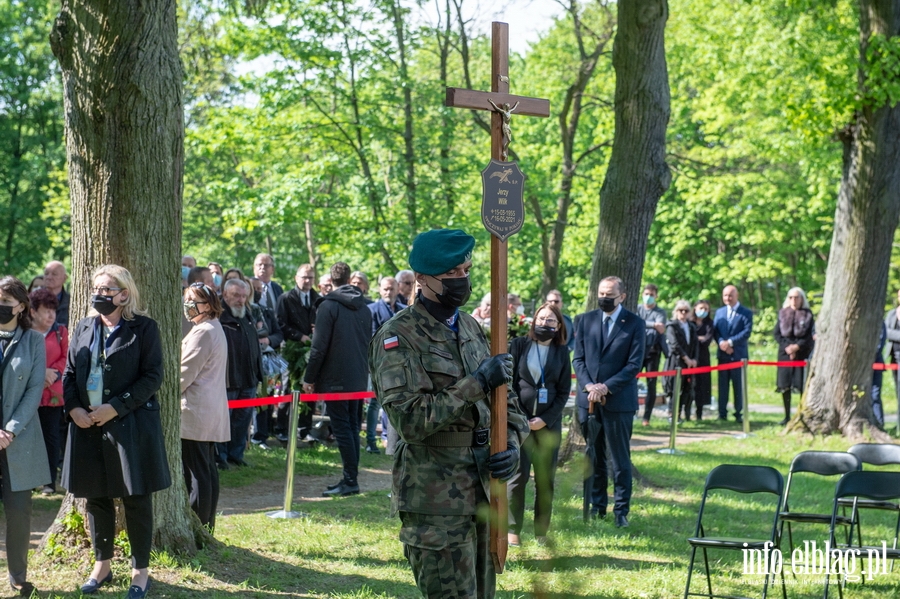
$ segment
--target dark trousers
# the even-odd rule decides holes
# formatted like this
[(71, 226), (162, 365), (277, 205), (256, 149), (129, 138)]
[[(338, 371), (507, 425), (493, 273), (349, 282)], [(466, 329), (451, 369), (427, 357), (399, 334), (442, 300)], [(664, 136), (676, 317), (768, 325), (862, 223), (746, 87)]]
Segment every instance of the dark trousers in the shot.
[(873, 414), (876, 421), (883, 430), (884, 427), (884, 411), (882, 401), (883, 371), (877, 370), (873, 370), (873, 379), (871, 393)]
[[(632, 435), (634, 412), (611, 412), (600, 406), (599, 410), (601, 426), (597, 438), (593, 440), (595, 452), (591, 498), (592, 507), (602, 513), (606, 512), (608, 504), (607, 494), (609, 478), (606, 458), (609, 457), (612, 467), (612, 476), (614, 487), (614, 514), (626, 516), (629, 512), (632, 489), (632, 471), (630, 455), (630, 440)], [(579, 407), (579, 415), (583, 433), (588, 443), (587, 434), (587, 410)], [(599, 407), (595, 405), (595, 413)]]
[[(647, 389), (647, 393), (644, 406), (643, 421), (649, 421), (651, 417), (657, 395), (656, 396), (657, 376), (645, 379)], [(645, 372), (658, 372), (660, 356), (658, 352), (646, 354), (642, 368)]]
[(216, 461), (216, 454), (215, 443), (211, 442), (181, 439), (184, 476), (191, 508), (197, 515), (201, 523), (213, 530), (215, 525), (216, 512), (219, 493), (219, 476)]
[(520, 467), (517, 473), (508, 483), (509, 509), (509, 530), (516, 535), (520, 534), (524, 521), (525, 498), (526, 488), (533, 465), (534, 471), (535, 495), (534, 512), (535, 523), (534, 530), (536, 536), (546, 536), (549, 530), (554, 492), (554, 484), (561, 438), (561, 431), (559, 427), (552, 429), (546, 427), (541, 429), (531, 431), (522, 446), (520, 453)]
[(273, 416), (274, 410), (274, 405), (267, 405), (256, 408), (255, 419), (255, 428), (253, 436), (253, 440), (257, 441), (264, 442), (271, 436), (270, 431), (270, 422)]
[(368, 446), (375, 446), (377, 439), (377, 432), (378, 418), (381, 406), (376, 397), (369, 400), (366, 415), (366, 438)]
[[(736, 418), (741, 418), (743, 405), (742, 384), (742, 369), (738, 369), (718, 371), (718, 404), (719, 418), (723, 419), (727, 418), (727, 409), (729, 389), (729, 382), (732, 387), (734, 398), (733, 404)], [(720, 360), (718, 364), (727, 364), (730, 362), (724, 362)]]
[[(312, 428), (315, 408), (315, 403), (311, 402), (300, 402), (298, 408), (300, 412), (298, 415), (298, 427), (296, 432), (301, 440), (308, 435)], [(275, 416), (276, 423), (275, 428), (276, 432), (284, 434), (289, 434), (289, 425), (290, 403), (286, 403), (278, 404)]]
[(360, 454), (360, 442), (359, 442), (361, 402), (350, 400), (326, 401), (326, 412), (330, 419), (330, 426), (337, 442), (343, 465), (343, 480), (349, 483), (356, 484)]
[(489, 527), (488, 522), (473, 515), (434, 515), (400, 512), (401, 524), (400, 539), (404, 546), (404, 554), (410, 564), (418, 589), (426, 599), (492, 599), (496, 594), (496, 579), (489, 546)]
[(0, 475), (2, 479), (2, 500), (4, 508), (6, 521), (6, 546), (8, 569), (10, 582), (19, 585), (27, 581), (27, 558), (31, 533), (30, 529), (32, 509), (32, 489), (12, 492), (6, 450), (0, 450)]
[(38, 408), (38, 414), (41, 425), (50, 468), (51, 480), (50, 486), (55, 490), (59, 464), (60, 462), (59, 458), (61, 450), (61, 446), (60, 425), (63, 418), (63, 406), (43, 406)]
[[(252, 421), (255, 408), (234, 408), (229, 410), (231, 429), (231, 440), (226, 443), (217, 443), (219, 461), (233, 460), (234, 461), (243, 459), (248, 439), (249, 427)], [(227, 400), (255, 398), (257, 394), (256, 387), (241, 390), (229, 389), (227, 393)]]
[[(132, 553), (132, 568), (137, 569), (147, 568), (149, 565), (153, 526), (152, 494), (134, 495), (121, 498), (123, 504), (127, 531)], [(116, 519), (113, 498), (105, 497), (87, 498), (86, 504), (95, 559), (99, 561), (108, 560), (113, 557)]]

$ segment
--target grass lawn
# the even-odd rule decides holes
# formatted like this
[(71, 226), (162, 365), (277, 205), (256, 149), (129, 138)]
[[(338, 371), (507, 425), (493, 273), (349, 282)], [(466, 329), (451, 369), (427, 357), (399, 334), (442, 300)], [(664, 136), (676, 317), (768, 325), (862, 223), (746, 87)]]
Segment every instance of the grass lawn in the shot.
[[(776, 414), (758, 414), (753, 418), (755, 437), (741, 441), (730, 436), (680, 446), (687, 454), (671, 457), (651, 451), (634, 452), (634, 462), (642, 478), (635, 485), (630, 529), (616, 529), (610, 521), (581, 523), (581, 469), (574, 464), (559, 470), (550, 547), (534, 543), (532, 527), (527, 523), (521, 548), (511, 548), (506, 572), (498, 577), (498, 597), (674, 598), (683, 594), (689, 553), (685, 538), (693, 534), (701, 489), (707, 472), (720, 463), (768, 464), (785, 473), (793, 454), (808, 449), (846, 450), (848, 443), (840, 438), (811, 439), (781, 436)], [(330, 597), (339, 598), (419, 597), (397, 540), (398, 521), (390, 516), (386, 488), (343, 499), (322, 500), (300, 499), (293, 506), (309, 515), (301, 520), (271, 520), (262, 513), (240, 513), (219, 517), (216, 535), (221, 544), (205, 549), (191, 558), (155, 553), (151, 569), (155, 582), (151, 597)], [(32, 556), (32, 580), (47, 596), (74, 597), (80, 594), (65, 591), (79, 586), (89, 570), (88, 549), (81, 551), (75, 565), (61, 557)], [(265, 484), (270, 486), (282, 476), (284, 451), (249, 452), (256, 469), (224, 472), (224, 492), (248, 497)], [(742, 555), (737, 552), (712, 553), (714, 590), (736, 595), (759, 596), (758, 577), (742, 576)], [(733, 499), (726, 504), (727, 512), (715, 513), (715, 526), (731, 526), (744, 535), (771, 522), (760, 504)], [(298, 475), (338, 477), (339, 459), (335, 449), (301, 452), (297, 462)], [(880, 598), (900, 595), (900, 570), (863, 585), (854, 582), (847, 588), (848, 598)], [(788, 576), (789, 597), (820, 597), (822, 592), (820, 576)], [(833, 481), (806, 481), (798, 496), (826, 505), (833, 490)], [(105, 588), (99, 596), (121, 596), (127, 587), (128, 565), (124, 559), (114, 560), (115, 583)], [(887, 521), (876, 528), (873, 515), (864, 520), (867, 541), (894, 538)], [(795, 542), (807, 539), (823, 545), (828, 531), (810, 525), (794, 529)], [(711, 421), (686, 424), (691, 431), (722, 432), (733, 426)], [(390, 457), (363, 454), (362, 468), (389, 469)], [(701, 591), (705, 582), (698, 568), (693, 591)]]

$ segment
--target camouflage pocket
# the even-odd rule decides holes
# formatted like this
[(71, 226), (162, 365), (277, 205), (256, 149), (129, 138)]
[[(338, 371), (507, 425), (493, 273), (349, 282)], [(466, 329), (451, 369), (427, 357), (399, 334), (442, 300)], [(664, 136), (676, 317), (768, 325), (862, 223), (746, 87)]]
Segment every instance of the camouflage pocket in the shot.
[(377, 391), (384, 392), (400, 388), (405, 388), (407, 384), (406, 361), (401, 354), (397, 356), (391, 356), (391, 359), (385, 360), (380, 369), (379, 378), (380, 387)]
[(409, 546), (432, 551), (440, 551), (446, 548), (449, 544), (447, 531), (440, 527), (415, 521), (417, 519), (410, 519), (414, 521), (404, 522), (404, 525), (400, 528), (399, 538), (402, 543)]

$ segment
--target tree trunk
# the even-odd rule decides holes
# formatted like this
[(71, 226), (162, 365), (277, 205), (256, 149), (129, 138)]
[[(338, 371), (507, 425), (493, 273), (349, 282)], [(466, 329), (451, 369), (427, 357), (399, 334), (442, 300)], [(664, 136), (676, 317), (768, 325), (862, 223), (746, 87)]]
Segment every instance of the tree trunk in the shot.
[(604, 276), (615, 275), (624, 279), (627, 295), (626, 306), (634, 311), (639, 293), (648, 235), (658, 201), (671, 182), (671, 173), (665, 161), (665, 134), (670, 112), (670, 100), (664, 44), (664, 31), (668, 13), (667, 0), (621, 0), (618, 4), (617, 30), (613, 50), (613, 63), (616, 74), (615, 109), (615, 131), (609, 166), (600, 193), (600, 215), (597, 240), (594, 251), (586, 309), (595, 309), (598, 283)]
[(900, 0), (860, 0), (860, 52), (859, 93), (862, 103), (853, 120), (839, 135), (844, 146), (843, 173), (835, 216), (833, 238), (828, 263), (822, 309), (817, 322), (817, 349), (813, 355), (807, 388), (796, 415), (788, 430), (804, 430), (819, 434), (840, 433), (849, 438), (859, 438), (867, 427), (879, 439), (883, 434), (875, 424), (871, 404), (872, 364), (880, 331), (893, 240), (900, 212), (900, 98), (881, 97), (872, 91), (884, 87), (885, 82), (866, 78), (872, 66), (868, 60), (885, 60), (873, 43), (900, 36)]
[(180, 254), (183, 158), (182, 70), (177, 47), (176, 2), (172, 0), (63, 0), (51, 37), (52, 49), (62, 68), (64, 93), (66, 145), (72, 215), (72, 322), (87, 313), (91, 272), (100, 265), (114, 262), (131, 270), (150, 316), (158, 322), (164, 350), (164, 379), (159, 395), (166, 447), (173, 485), (154, 495), (154, 546), (158, 549), (192, 552), (203, 537), (200, 524), (189, 508), (182, 470), (180, 442), (180, 350), (179, 277), (175, 274)]

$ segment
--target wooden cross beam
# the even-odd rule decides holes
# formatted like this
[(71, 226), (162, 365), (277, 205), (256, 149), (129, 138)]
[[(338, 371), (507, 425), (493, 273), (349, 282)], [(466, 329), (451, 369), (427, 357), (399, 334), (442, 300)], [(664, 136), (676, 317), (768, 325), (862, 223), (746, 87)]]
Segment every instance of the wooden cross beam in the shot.
[[(509, 95), (509, 78), (508, 23), (493, 22), (492, 27), (492, 59), (491, 92), (487, 92), (447, 87), (445, 105), (452, 107), (491, 111), (491, 156), (493, 160), (506, 161), (506, 148), (510, 142), (509, 117), (517, 115), (547, 117), (551, 114), (549, 100)], [(507, 241), (491, 234), (491, 339), (490, 350), (492, 355), (508, 353), (508, 288), (508, 251)], [(507, 553), (508, 508), (506, 483), (491, 478), (491, 515), (490, 548), (496, 573), (502, 573)], [(491, 453), (495, 454), (507, 450), (507, 387), (503, 384), (491, 393)], [(504, 110), (505, 116), (497, 108)]]

